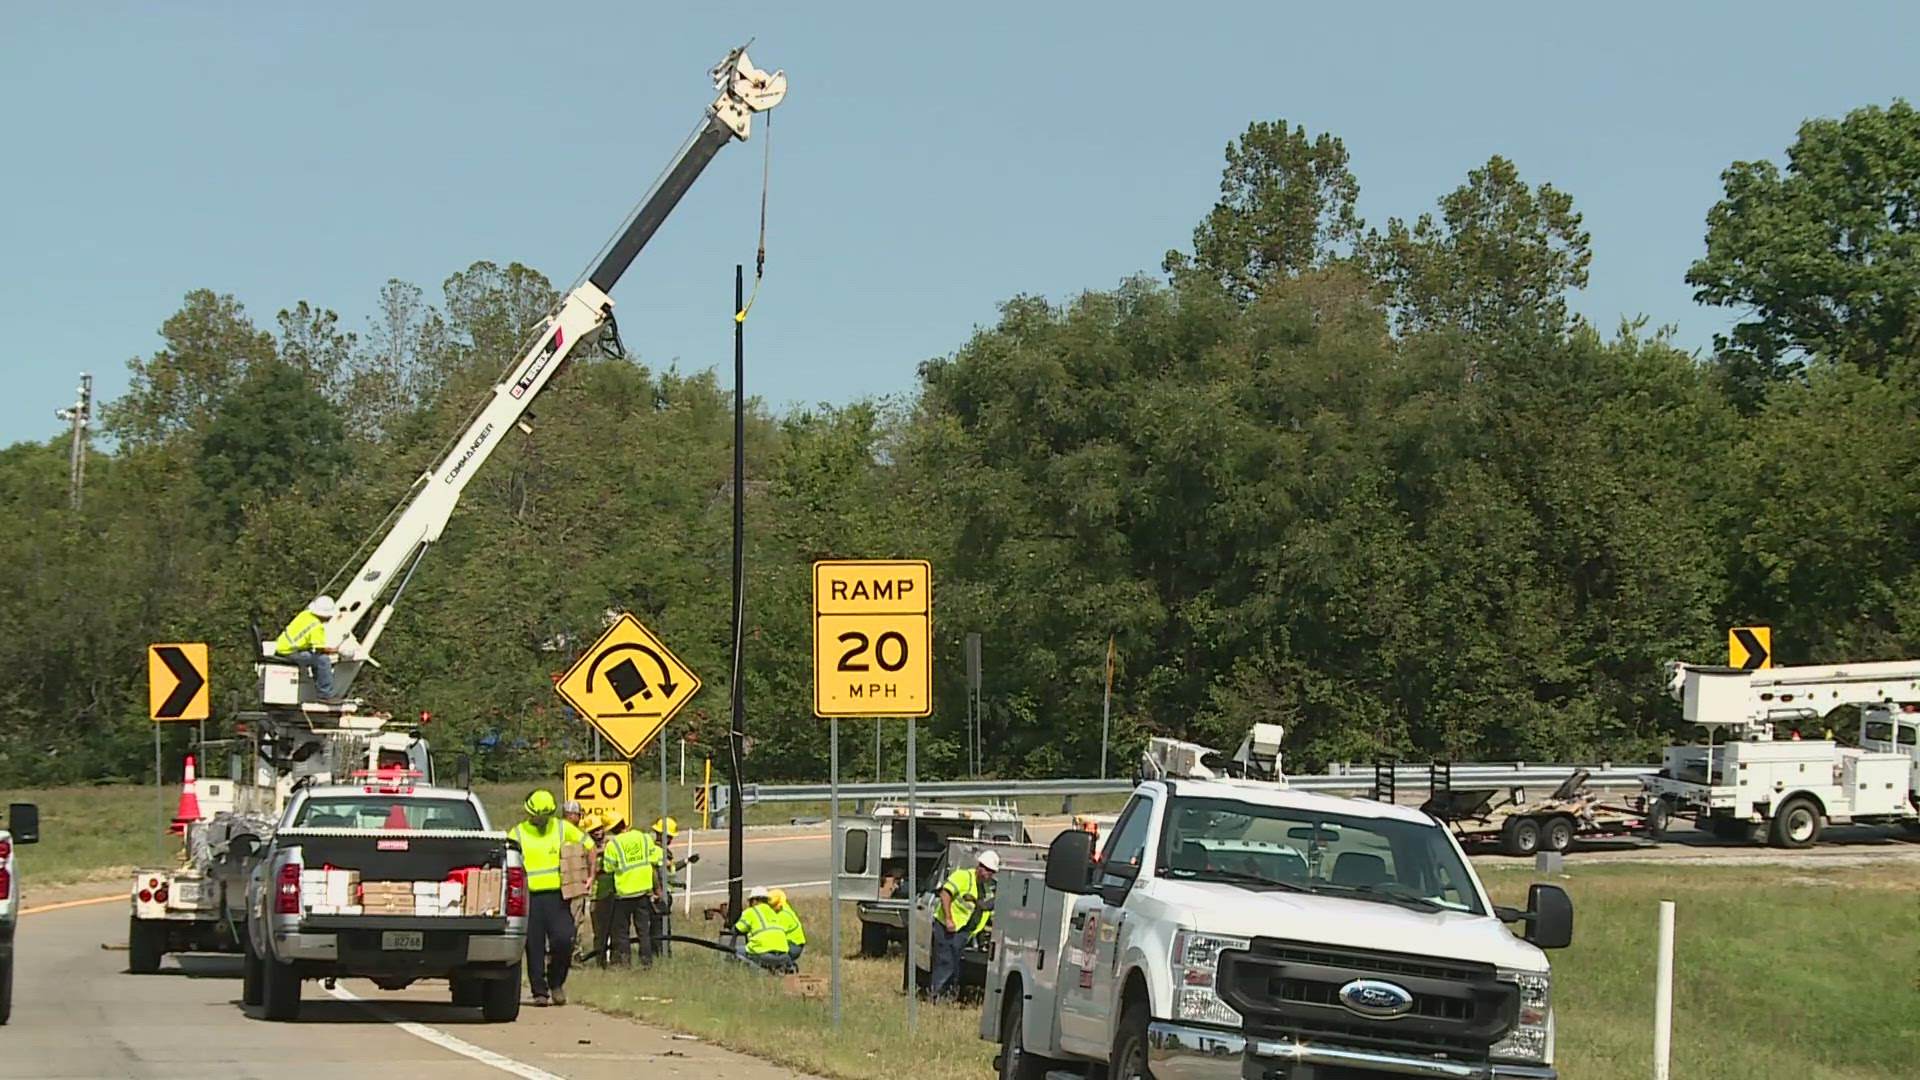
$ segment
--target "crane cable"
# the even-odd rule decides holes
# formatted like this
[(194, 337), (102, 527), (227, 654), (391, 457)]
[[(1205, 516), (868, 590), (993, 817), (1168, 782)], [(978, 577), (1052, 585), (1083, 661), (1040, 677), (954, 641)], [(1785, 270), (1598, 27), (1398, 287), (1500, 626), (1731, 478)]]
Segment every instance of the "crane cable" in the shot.
[(753, 289), (744, 306), (735, 316), (736, 323), (743, 323), (757, 296), (763, 278), (766, 250), (767, 197), (770, 175), (771, 126), (772, 113), (768, 111), (765, 115), (766, 130), (763, 148), (763, 175), (760, 210), (759, 233), (754, 284)]

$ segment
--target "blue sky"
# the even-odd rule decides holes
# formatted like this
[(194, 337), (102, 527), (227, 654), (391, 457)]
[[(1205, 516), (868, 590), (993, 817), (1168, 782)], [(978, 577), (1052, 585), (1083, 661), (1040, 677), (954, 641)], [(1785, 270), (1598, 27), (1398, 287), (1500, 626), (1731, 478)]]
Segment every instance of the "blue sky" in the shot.
[[(1214, 201), (1223, 147), (1252, 120), (1281, 118), (1346, 140), (1369, 224), (1420, 214), (1494, 152), (1574, 195), (1594, 239), (1591, 283), (1575, 306), (1608, 330), (1625, 314), (1677, 325), (1683, 346), (1705, 346), (1735, 313), (1695, 307), (1682, 280), (1730, 161), (1783, 155), (1801, 119), (1919, 94), (1920, 4), (1657, 3), (1291, 4), (651, 4), (635, 2), (96, 3), (7, 5), (0, 40), (0, 100), (9, 155), (0, 175), (0, 319), (6, 338), (0, 443), (54, 436), (83, 368), (106, 399), (125, 390), (127, 359), (156, 349), (158, 325), (194, 287), (236, 294), (262, 327), (298, 299), (333, 308), (360, 330), (384, 280), (400, 277), (429, 290), (476, 259), (526, 262), (564, 286), (578, 275), (700, 117), (709, 66), (750, 35), (757, 64), (788, 71), (792, 88), (773, 125), (768, 279), (749, 324), (749, 392), (777, 406), (911, 392), (918, 362), (951, 352), (1015, 293), (1064, 298), (1158, 266)], [(648, 364), (730, 370), (731, 267), (754, 257), (763, 131), (724, 151), (615, 291), (624, 340)]]

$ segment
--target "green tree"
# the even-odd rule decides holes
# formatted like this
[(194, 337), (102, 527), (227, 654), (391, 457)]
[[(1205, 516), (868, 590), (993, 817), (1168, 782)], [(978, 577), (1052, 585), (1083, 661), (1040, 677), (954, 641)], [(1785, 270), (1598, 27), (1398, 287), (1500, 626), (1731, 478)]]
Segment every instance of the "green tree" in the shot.
[(239, 529), (247, 502), (263, 493), (279, 494), (300, 486), (307, 498), (326, 487), (347, 464), (343, 426), (335, 410), (306, 373), (287, 361), (272, 360), (260, 364), (220, 402), (203, 436), (195, 467), (208, 506), (228, 532)]
[(241, 304), (231, 296), (202, 289), (187, 293), (182, 308), (166, 320), (160, 330), (165, 346), (147, 359), (129, 359), (130, 383), (128, 393), (103, 409), (104, 426), (113, 435), (130, 442), (154, 442), (202, 427), (227, 392), (255, 365), (275, 357), (273, 336), (254, 327)]
[(1920, 113), (1902, 99), (1887, 107), (1865, 106), (1838, 120), (1818, 118), (1801, 124), (1784, 173), (1770, 160), (1736, 162), (1721, 174), (1726, 194), (1707, 214), (1706, 253), (1685, 274), (1698, 302), (1738, 309), (1745, 317), (1714, 341), (1743, 404), (1752, 409), (1767, 386), (1796, 370), (1807, 356), (1850, 362), (1868, 373), (1881, 374), (1920, 353)]
[(1379, 280), (1404, 332), (1454, 327), (1472, 333), (1496, 334), (1524, 327), (1560, 332), (1567, 326), (1566, 293), (1585, 286), (1591, 259), (1590, 239), (1569, 195), (1546, 183), (1529, 187), (1511, 161), (1497, 155), (1469, 174), (1467, 182), (1439, 200), (1441, 219), (1425, 213), (1411, 226), (1391, 218), (1385, 234), (1371, 233), (1362, 247), (1366, 263)]
[(1354, 211), (1360, 186), (1349, 168), (1349, 155), (1341, 140), (1324, 132), (1311, 138), (1303, 127), (1281, 121), (1252, 123), (1238, 140), (1226, 146), (1219, 201), (1193, 233), (1193, 256), (1169, 250), (1162, 268), (1171, 275), (1192, 268), (1216, 281), (1232, 296), (1248, 300), (1267, 283), (1325, 264), (1339, 254), (1342, 245), (1358, 237), (1364, 224)]

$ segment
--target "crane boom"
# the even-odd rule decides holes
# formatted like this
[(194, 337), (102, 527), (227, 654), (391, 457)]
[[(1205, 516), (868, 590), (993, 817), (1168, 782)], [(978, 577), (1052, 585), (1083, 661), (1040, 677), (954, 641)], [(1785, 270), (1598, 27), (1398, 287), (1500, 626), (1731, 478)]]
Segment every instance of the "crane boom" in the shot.
[(414, 482), (371, 552), (348, 581), (337, 601), (337, 614), (326, 622), (327, 641), (340, 650), (335, 669), (336, 692), (344, 697), (364, 663), (374, 662), (371, 654), (421, 558), (442, 533), (466, 485), (497, 448), (509, 426), (528, 428), (529, 406), (576, 350), (598, 337), (612, 320), (611, 289), (722, 146), (749, 137), (752, 114), (774, 108), (784, 97), (787, 82), (783, 72), (765, 73), (752, 65), (742, 45), (709, 72), (719, 95), (706, 109), (702, 125), (665, 172), (662, 179), (585, 280), (573, 288), (537, 330), (523, 356), (491, 391), (491, 397), (439, 462)]
[(1770, 737), (1772, 722), (1821, 718), (1843, 705), (1863, 706), (1891, 702), (1920, 701), (1920, 659), (1770, 668), (1750, 671), (1730, 668), (1669, 662), (1669, 690), (1683, 705), (1687, 723), (1743, 729), (1756, 738)]

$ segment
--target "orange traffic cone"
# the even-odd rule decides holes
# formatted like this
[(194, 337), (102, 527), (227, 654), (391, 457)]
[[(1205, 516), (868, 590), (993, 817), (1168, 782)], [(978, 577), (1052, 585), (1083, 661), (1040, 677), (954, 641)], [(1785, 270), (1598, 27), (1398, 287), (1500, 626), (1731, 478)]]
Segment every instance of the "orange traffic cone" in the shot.
[(184, 833), (186, 826), (202, 819), (196, 791), (195, 763), (192, 755), (188, 755), (185, 760), (185, 772), (183, 789), (175, 816), (170, 826), (170, 833)]

